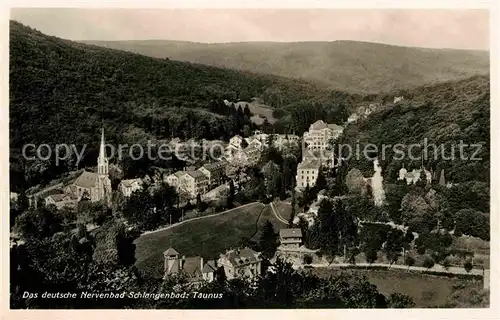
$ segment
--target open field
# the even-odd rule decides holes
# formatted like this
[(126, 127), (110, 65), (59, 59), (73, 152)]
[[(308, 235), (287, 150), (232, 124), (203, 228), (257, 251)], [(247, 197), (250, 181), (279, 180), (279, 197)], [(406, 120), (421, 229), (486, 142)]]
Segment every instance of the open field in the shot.
[(189, 256), (201, 255), (205, 259), (215, 259), (227, 249), (237, 247), (246, 239), (258, 240), (258, 229), (266, 220), (270, 220), (275, 227), (276, 232), (284, 226), (273, 215), (269, 205), (265, 206), (259, 203), (239, 208), (217, 216), (204, 218), (192, 221), (187, 221), (181, 225), (157, 232), (143, 235), (136, 240), (136, 265), (142, 271), (155, 276), (161, 276), (163, 265), (163, 258), (162, 254), (170, 245), (182, 255)]
[(311, 271), (321, 277), (326, 277), (343, 273), (349, 275), (355, 275), (366, 276), (369, 282), (377, 286), (378, 290), (383, 294), (387, 296), (393, 293), (398, 292), (410, 296), (418, 307), (424, 308), (435, 307), (444, 307), (451, 304), (460, 307), (486, 307), (485, 302), (481, 300), (485, 294), (482, 288), (482, 281), (462, 280), (438, 276), (428, 275), (400, 270), (356, 270), (342, 271), (337, 269), (317, 268)]
[(234, 104), (237, 109), (240, 105), (243, 109), (248, 103), (248, 106), (253, 115), (251, 119), (254, 123), (260, 125), (264, 122), (264, 118), (263, 117), (267, 118), (268, 122), (272, 124), (273, 123), (277, 121), (277, 119), (273, 117), (273, 109), (268, 106), (264, 104), (261, 104), (255, 101), (249, 102), (241, 101)]

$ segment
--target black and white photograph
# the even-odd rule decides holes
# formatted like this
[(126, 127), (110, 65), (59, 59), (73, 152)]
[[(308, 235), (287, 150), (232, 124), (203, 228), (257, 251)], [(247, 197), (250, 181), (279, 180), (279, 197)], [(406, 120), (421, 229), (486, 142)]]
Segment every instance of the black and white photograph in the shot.
[(9, 228), (8, 292), (4, 294), (10, 309), (205, 309), (420, 309), (489, 308), (495, 303), (490, 297), (492, 267), (490, 238), (499, 228), (492, 223), (490, 159), (491, 144), (490, 121), (490, 10), (486, 8), (429, 9), (409, 8), (139, 8), (41, 7), (9, 8), (7, 69), (8, 115), (4, 148), (7, 186), (4, 220)]

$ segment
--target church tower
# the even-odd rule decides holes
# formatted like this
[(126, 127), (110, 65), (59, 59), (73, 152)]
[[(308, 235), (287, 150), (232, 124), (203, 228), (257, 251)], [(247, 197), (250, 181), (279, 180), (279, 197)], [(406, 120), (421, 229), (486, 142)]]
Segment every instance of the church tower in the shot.
[(108, 174), (108, 160), (106, 157), (105, 150), (104, 129), (102, 128), (101, 142), (100, 145), (100, 151), (98, 159), (98, 175), (101, 176), (107, 176)]
[(111, 182), (108, 176), (109, 169), (108, 164), (108, 160), (106, 156), (105, 149), (104, 128), (102, 128), (101, 140), (100, 147), (100, 151), (98, 159), (98, 163), (97, 167), (98, 171), (98, 200), (103, 201), (107, 205), (109, 205), (111, 200)]

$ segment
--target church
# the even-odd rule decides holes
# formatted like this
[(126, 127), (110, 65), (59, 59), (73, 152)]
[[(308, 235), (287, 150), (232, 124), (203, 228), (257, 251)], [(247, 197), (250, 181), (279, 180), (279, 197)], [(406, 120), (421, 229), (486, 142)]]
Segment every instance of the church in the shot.
[(64, 188), (64, 193), (74, 196), (80, 201), (82, 198), (87, 199), (93, 202), (102, 201), (110, 206), (111, 200), (111, 183), (108, 172), (109, 170), (108, 160), (105, 151), (105, 147), (104, 128), (102, 130), (100, 149), (97, 166), (97, 173), (93, 172), (83, 171), (78, 178), (77, 178)]

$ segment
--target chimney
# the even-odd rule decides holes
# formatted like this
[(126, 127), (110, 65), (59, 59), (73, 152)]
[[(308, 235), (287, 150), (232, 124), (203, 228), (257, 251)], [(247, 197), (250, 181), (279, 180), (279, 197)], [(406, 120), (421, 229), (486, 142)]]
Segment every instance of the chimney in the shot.
[(203, 259), (203, 257), (200, 257), (200, 271), (202, 272), (204, 264)]

